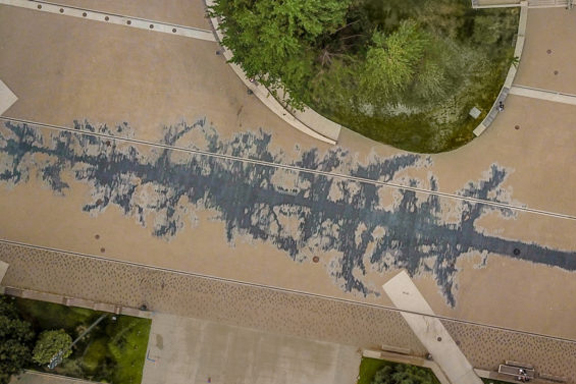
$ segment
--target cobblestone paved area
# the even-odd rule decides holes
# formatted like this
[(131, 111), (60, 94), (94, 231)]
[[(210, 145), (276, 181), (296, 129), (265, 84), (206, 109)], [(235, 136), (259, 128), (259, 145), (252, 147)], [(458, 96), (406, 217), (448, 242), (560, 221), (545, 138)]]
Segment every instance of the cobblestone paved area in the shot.
[[(425, 355), (425, 350), (398, 312), (380, 307), (225, 281), (70, 254), (59, 253), (0, 242), (0, 260), (11, 264), (2, 285), (38, 290), (136, 307), (146, 303), (149, 310), (216, 321), (232, 325), (367, 348), (377, 348), (382, 344), (411, 348), (415, 354)], [(505, 360), (527, 361), (534, 365), (538, 372), (567, 377), (573, 382), (576, 378), (573, 368), (576, 364), (576, 343), (556, 339), (443, 320), (445, 326), (475, 368), (494, 370)]]

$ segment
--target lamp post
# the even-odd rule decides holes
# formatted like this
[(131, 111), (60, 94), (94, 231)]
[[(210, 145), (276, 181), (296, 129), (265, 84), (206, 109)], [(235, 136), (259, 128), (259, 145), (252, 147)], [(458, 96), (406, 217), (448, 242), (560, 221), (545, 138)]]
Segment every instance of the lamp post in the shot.
[[(109, 315), (107, 314), (103, 314), (93, 323), (75, 340), (67, 347), (58, 351), (51, 359), (47, 367), (52, 370), (59, 364), (62, 362), (64, 354), (69, 350), (76, 344), (104, 319)], [(113, 316), (113, 321), (117, 317)]]

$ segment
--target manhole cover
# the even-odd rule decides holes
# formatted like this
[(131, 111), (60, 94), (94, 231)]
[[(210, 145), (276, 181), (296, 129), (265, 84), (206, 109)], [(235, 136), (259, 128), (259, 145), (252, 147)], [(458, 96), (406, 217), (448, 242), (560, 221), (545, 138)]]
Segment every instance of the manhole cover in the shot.
[(313, 258), (313, 262), (316, 263), (318, 263), (320, 259), (318, 256), (314, 256)]
[(442, 338), (441, 337), (437, 337), (437, 341), (440, 342), (442, 341)]
[(516, 248), (513, 250), (513, 254), (517, 256), (520, 255), (521, 251), (517, 248)]

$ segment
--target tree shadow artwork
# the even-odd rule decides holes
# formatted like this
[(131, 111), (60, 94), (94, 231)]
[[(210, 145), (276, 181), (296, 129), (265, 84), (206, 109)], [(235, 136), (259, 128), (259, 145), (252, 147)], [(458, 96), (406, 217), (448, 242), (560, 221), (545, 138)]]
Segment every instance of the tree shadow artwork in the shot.
[[(7, 120), (0, 127), (0, 183), (10, 188), (36, 177), (55, 193), (65, 197), (77, 182), (89, 185), (91, 197), (80, 209), (96, 217), (113, 205), (148, 229), (152, 235), (169, 241), (196, 222), (196, 213), (203, 210), (218, 212), (212, 219), (225, 222), (225, 237), (232, 248), (236, 237), (271, 243), (294, 261), (302, 263), (326, 252), (338, 254), (329, 263), (327, 271), (342, 290), (364, 297), (380, 295), (378, 287), (371, 283), (367, 273), (403, 268), (411, 275), (428, 274), (433, 276), (448, 305), (456, 306), (458, 258), (474, 254), (487, 255), (496, 254), (573, 271), (576, 267), (576, 252), (497, 236), (479, 228), (478, 221), (489, 215), (500, 220), (518, 220), (519, 212), (506, 207), (513, 202), (510, 190), (502, 187), (511, 170), (494, 163), (479, 180), (471, 181), (457, 192), (458, 199), (438, 193), (438, 181), (431, 171), (432, 157), (406, 153), (384, 158), (373, 156), (364, 165), (340, 147), (321, 153), (317, 150), (295, 150), (297, 159), (289, 160), (285, 153), (271, 149), (271, 135), (263, 131), (237, 133), (233, 138), (224, 140), (203, 118), (191, 124), (183, 123), (165, 127), (163, 140), (153, 146), (129, 140), (131, 128), (127, 122), (111, 127), (86, 121), (76, 121), (72, 130), (58, 130)], [(428, 177), (410, 176), (410, 172)], [(478, 199), (465, 202), (464, 197)]]

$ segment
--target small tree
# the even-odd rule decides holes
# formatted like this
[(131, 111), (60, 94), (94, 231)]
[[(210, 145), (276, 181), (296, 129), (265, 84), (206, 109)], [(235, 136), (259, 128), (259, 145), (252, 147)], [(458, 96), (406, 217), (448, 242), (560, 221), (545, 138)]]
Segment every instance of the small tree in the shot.
[(372, 45), (368, 50), (364, 67), (360, 79), (360, 83), (369, 100), (378, 100), (385, 99), (390, 101), (398, 97), (410, 84), (414, 79), (417, 68), (423, 59), (428, 39), (425, 33), (419, 29), (414, 21), (404, 21), (396, 31), (388, 36), (381, 32), (375, 31), (372, 37)]
[(51, 360), (59, 351), (64, 350), (63, 358), (67, 357), (72, 353), (71, 349), (68, 349), (72, 342), (72, 338), (62, 329), (56, 330), (45, 331), (41, 333), (33, 352), (33, 360), (41, 365), (48, 364)]
[(24, 366), (30, 361), (31, 357), (30, 344), (34, 337), (34, 334), (29, 323), (21, 319), (13, 304), (4, 297), (0, 297), (0, 384), (5, 384), (9, 382), (11, 375), (20, 373)]

